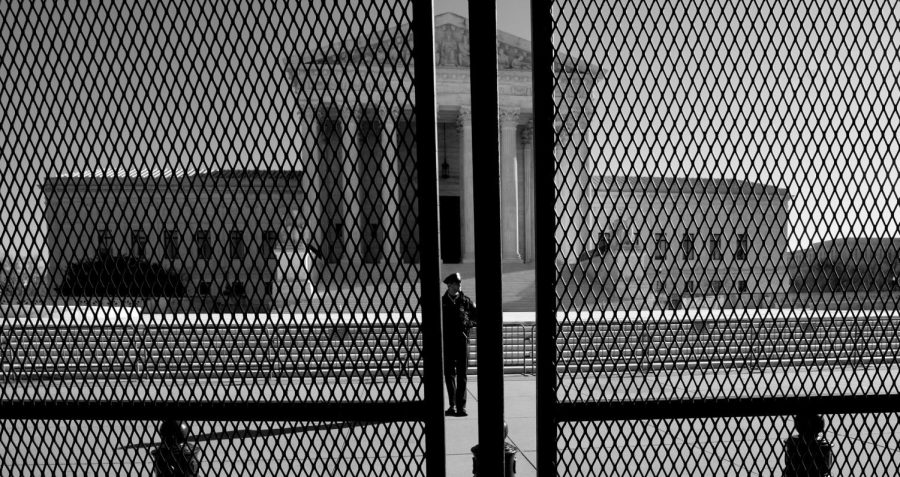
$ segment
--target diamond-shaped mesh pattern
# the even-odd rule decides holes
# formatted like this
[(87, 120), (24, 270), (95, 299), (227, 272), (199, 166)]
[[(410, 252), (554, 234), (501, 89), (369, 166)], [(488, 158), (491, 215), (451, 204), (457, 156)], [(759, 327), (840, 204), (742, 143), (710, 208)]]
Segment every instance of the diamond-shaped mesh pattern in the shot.
[[(852, 397), (898, 394), (897, 344), (900, 261), (898, 170), (900, 72), (895, 61), (900, 40), (895, 4), (878, 0), (823, 2), (721, 0), (699, 4), (556, 1), (551, 8), (554, 116), (555, 197), (557, 268), (556, 401), (550, 404), (589, 403), (592, 410), (625, 403), (638, 410), (652, 401), (703, 401), (727, 415), (729, 404), (750, 399), (776, 399), (786, 397)], [(560, 422), (557, 433), (559, 475), (657, 475), (661, 472), (678, 475), (781, 475), (781, 439), (787, 436), (781, 417), (643, 421), (617, 420), (608, 422)], [(896, 473), (896, 415), (825, 416), (837, 446), (835, 475), (888, 475)]]
[[(559, 438), (557, 475), (565, 476), (614, 475), (621, 476), (670, 475), (723, 476), (758, 475), (786, 475), (786, 440), (798, 434), (791, 416), (766, 416), (760, 417), (646, 420), (594, 422), (589, 421), (560, 423), (558, 427)], [(900, 457), (897, 453), (898, 439), (895, 430), (899, 423), (897, 414), (836, 414), (825, 419), (825, 429), (817, 438), (827, 443), (832, 455), (831, 475), (895, 475), (900, 467)], [(799, 473), (795, 475), (827, 475)]]
[(900, 40), (893, 32), (898, 13), (886, 2), (720, 2), (695, 7), (562, 2), (554, 4), (556, 206), (558, 255), (558, 398), (565, 401), (697, 399), (897, 393), (896, 341), (900, 237), (895, 209), (898, 203), (897, 132), (898, 71), (892, 60)]
[[(154, 1), (39, 5), (16, 1), (0, 6), (0, 102), (5, 106), (0, 121), (0, 184), (2, 328), (0, 339), (0, 405), (53, 406), (55, 402), (127, 405), (195, 403), (403, 403), (424, 400), (419, 264), (418, 200), (412, 2), (240, 2), (224, 5)], [(287, 430), (262, 422), (202, 424), (204, 434), (226, 433), (221, 442), (203, 445), (204, 474), (259, 474), (421, 475), (423, 423), (419, 422)], [(155, 439), (146, 422), (3, 421), (4, 475), (22, 475), (33, 464), (50, 473), (103, 474), (109, 469), (146, 469), (147, 449), (121, 447)], [(262, 437), (234, 437), (231, 428), (246, 428)]]
[[(2, 124), (6, 169), (3, 181), (4, 255), (3, 375), (16, 385), (3, 388), (3, 399), (105, 399), (106, 391), (93, 380), (122, 382), (122, 396), (170, 400), (404, 400), (421, 398), (416, 180), (410, 4), (357, 2), (341, 6), (313, 3), (262, 10), (249, 3), (229, 8), (202, 8), (191, 3), (153, 2), (139, 6), (57, 6), (44, 11), (8, 4), (3, 13), (3, 102), (8, 108)], [(246, 380), (246, 387), (223, 384), (233, 378)]]
[[(425, 450), (424, 427), (421, 423), (322, 422), (217, 421), (213, 422), (186, 422), (188, 429), (186, 442), (176, 449), (189, 449), (189, 458), (175, 461), (183, 467), (194, 461), (201, 472), (197, 475), (300, 476), (337, 475), (377, 475), (420, 476), (425, 474)], [(3, 420), (0, 431), (3, 442), (19, 442), (18, 446), (8, 446), (0, 464), (3, 475), (170, 475), (154, 472), (155, 455), (161, 454), (162, 442), (157, 431), (161, 424), (154, 421), (101, 421)]]

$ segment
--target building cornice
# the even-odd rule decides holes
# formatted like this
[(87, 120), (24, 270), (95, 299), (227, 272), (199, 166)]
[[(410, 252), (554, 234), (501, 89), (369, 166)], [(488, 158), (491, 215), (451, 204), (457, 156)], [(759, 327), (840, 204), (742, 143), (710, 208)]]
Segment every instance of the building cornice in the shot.
[(779, 191), (768, 194), (752, 193), (743, 194), (725, 191), (717, 192), (712, 192), (704, 190), (693, 192), (694, 191), (676, 189), (668, 190), (662, 189), (650, 191), (635, 189), (628, 190), (616, 189), (611, 189), (604, 187), (595, 187), (592, 190), (598, 193), (603, 193), (611, 196), (622, 195), (640, 196), (649, 195), (656, 197), (662, 196), (705, 197), (728, 197), (734, 199), (755, 199), (759, 201), (776, 198), (784, 199), (785, 197), (791, 198), (790, 193), (783, 191)]
[(68, 192), (158, 192), (166, 194), (189, 196), (195, 196), (207, 193), (229, 193), (237, 191), (245, 192), (250, 191), (260, 193), (272, 193), (270, 192), (293, 194), (302, 183), (298, 178), (287, 181), (256, 181), (250, 182), (230, 180), (208, 181), (199, 180), (141, 181), (129, 182), (125, 180), (121, 181), (94, 181), (88, 182), (76, 179), (69, 182), (56, 179), (53, 184), (45, 184), (43, 188), (45, 195), (49, 192), (56, 194)]

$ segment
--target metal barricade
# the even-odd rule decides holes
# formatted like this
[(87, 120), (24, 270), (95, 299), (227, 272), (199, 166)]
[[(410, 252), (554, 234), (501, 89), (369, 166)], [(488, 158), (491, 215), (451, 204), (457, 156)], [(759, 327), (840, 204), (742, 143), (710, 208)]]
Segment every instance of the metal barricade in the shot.
[(0, 5), (0, 36), (4, 44), (0, 97), (7, 111), (0, 125), (3, 164), (0, 210), (5, 226), (0, 236), (2, 320), (0, 383), (0, 474), (146, 475), (154, 470), (150, 451), (158, 445), (160, 422), (185, 421), (191, 430), (184, 445), (196, 446), (200, 467), (184, 474), (349, 475), (441, 475), (445, 474), (440, 324), (440, 309), (434, 49), (434, 16), (430, 2), (290, 2), (265, 5), (244, 1), (223, 5), (151, 0), (97, 4), (35, 4), (15, 1)]
[[(534, 146), (534, 171), (538, 409), (537, 471), (539, 475), (774, 475), (794, 472), (798, 461), (834, 475), (894, 473), (898, 464), (878, 446), (894, 447), (900, 399), (896, 363), (896, 278), (900, 257), (900, 223), (894, 213), (900, 177), (896, 172), (898, 81), (893, 52), (900, 39), (891, 27), (900, 18), (890, 2), (805, 2), (774, 0), (752, 5), (726, 0), (688, 6), (647, 2), (622, 4), (564, 1), (533, 2)], [(824, 430), (792, 432), (789, 419), (807, 414), (824, 416)]]

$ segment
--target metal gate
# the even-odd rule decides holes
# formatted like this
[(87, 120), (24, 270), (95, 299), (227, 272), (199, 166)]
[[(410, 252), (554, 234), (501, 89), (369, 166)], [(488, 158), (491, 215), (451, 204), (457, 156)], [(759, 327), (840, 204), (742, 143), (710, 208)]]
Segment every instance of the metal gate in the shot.
[(5, 3), (0, 9), (0, 104), (2, 255), (2, 334), (0, 344), (0, 439), (3, 443), (2, 475), (108, 475), (407, 475), (444, 475), (440, 320), (421, 317), (439, 315), (439, 288), (432, 11), (429, 2), (246, 2), (130, 1), (84, 4)]
[(898, 472), (898, 285), (898, 140), (898, 10), (893, 2), (797, 1), (723, 2), (532, 2), (534, 27), (535, 149), (535, 166), (536, 228), (538, 328), (538, 470), (541, 475), (892, 475)]

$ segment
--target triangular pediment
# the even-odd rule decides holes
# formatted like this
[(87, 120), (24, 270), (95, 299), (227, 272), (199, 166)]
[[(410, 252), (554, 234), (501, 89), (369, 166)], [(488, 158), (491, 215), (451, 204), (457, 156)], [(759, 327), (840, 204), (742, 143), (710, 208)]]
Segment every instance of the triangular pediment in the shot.
[(365, 64), (389, 64), (394, 65), (405, 62), (412, 52), (412, 34), (403, 30), (405, 29), (396, 27), (365, 36), (361, 36), (346, 41), (342, 44), (338, 43), (333, 44), (321, 51), (305, 58), (299, 63), (310, 65), (336, 65), (349, 66)]
[[(438, 68), (468, 67), (470, 63), (469, 53), (470, 49), (468, 23), (466, 18), (453, 13), (445, 13), (435, 17), (435, 62)], [(503, 70), (531, 70), (532, 60), (531, 45), (529, 41), (503, 31), (497, 31), (498, 69)]]
[[(365, 64), (372, 65), (407, 63), (412, 51), (412, 36), (407, 25), (376, 33), (364, 38), (359, 38), (346, 42), (342, 45), (334, 45), (321, 55), (305, 59), (302, 63), (308, 64), (349, 66)], [(468, 68), (470, 63), (469, 54), (470, 49), (468, 23), (466, 18), (453, 13), (443, 13), (435, 17), (435, 62), (438, 68)], [(500, 70), (531, 70), (532, 60), (531, 45), (529, 41), (505, 32), (497, 31), (498, 66)]]

